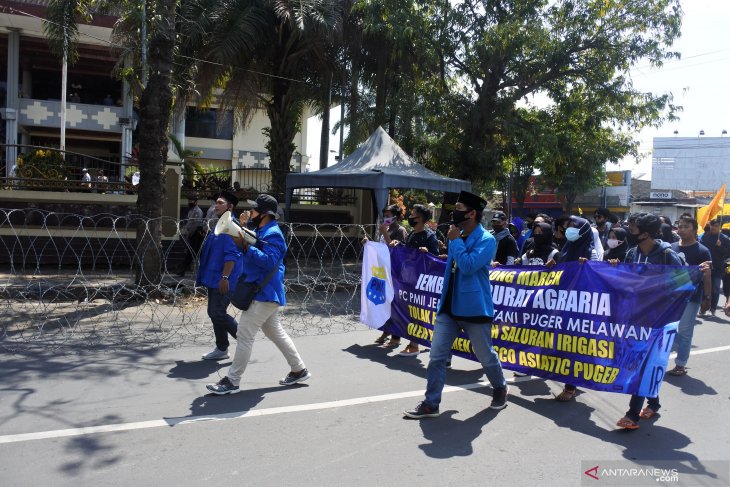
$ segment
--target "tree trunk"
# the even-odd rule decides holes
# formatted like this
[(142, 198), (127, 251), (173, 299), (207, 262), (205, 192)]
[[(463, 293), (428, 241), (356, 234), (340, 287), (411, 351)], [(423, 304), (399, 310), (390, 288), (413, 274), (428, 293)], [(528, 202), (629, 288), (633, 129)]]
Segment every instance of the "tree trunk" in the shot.
[(320, 141), (320, 147), (319, 168), (324, 169), (328, 166), (329, 152), (330, 128), (330, 110), (331, 102), (332, 80), (333, 73), (326, 73), (325, 78), (327, 81), (327, 92), (323, 97), (323, 103), (324, 109), (322, 115), (322, 123)]
[(140, 101), (139, 159), (140, 181), (137, 203), (137, 210), (144, 219), (137, 227), (136, 280), (137, 284), (144, 287), (158, 285), (161, 281), (162, 254), (161, 239), (161, 220), (165, 181), (164, 174), (168, 145), (167, 135), (172, 103), (171, 79), (174, 43), (176, 35), (174, 22), (177, 0), (157, 0), (155, 19), (159, 24), (151, 32), (149, 39), (149, 77), (148, 82), (142, 93)]
[(285, 194), (286, 186), (286, 176), (290, 171), (291, 159), (295, 149), (294, 139), (299, 128), (301, 113), (300, 104), (294, 102), (290, 89), (290, 82), (285, 80), (277, 80), (273, 82), (274, 88), (272, 98), (267, 107), (267, 113), (270, 121), (269, 140), (266, 145), (270, 159), (270, 167), (272, 174), (271, 194), (281, 202)]
[(386, 122), (385, 118), (387, 98), (387, 83), (388, 79), (386, 71), (387, 67), (387, 60), (384, 54), (377, 59), (377, 71), (375, 74), (375, 106), (373, 123), (370, 132), (374, 131), (378, 126), (382, 126)]
[(577, 199), (577, 193), (564, 193), (564, 202), (563, 209), (566, 215), (573, 215), (573, 207), (576, 197)]
[(347, 122), (349, 126), (349, 131), (345, 145), (345, 149), (342, 153), (351, 153), (361, 141), (358, 135), (360, 131), (360, 116), (358, 108), (359, 102), (359, 81), (360, 71), (353, 60), (351, 72), (350, 93), (348, 107)]

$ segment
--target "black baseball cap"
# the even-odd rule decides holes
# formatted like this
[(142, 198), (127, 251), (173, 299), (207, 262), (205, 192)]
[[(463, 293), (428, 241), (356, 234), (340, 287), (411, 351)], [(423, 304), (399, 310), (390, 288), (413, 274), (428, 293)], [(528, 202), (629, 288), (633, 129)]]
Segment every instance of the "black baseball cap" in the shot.
[(504, 212), (498, 211), (497, 211), (493, 213), (491, 220), (507, 221), (507, 216)]
[(279, 212), (278, 203), (276, 199), (272, 196), (267, 194), (260, 194), (255, 201), (249, 200), (248, 201), (252, 208), (262, 215), (267, 214), (271, 215), (278, 220), (279, 216)]

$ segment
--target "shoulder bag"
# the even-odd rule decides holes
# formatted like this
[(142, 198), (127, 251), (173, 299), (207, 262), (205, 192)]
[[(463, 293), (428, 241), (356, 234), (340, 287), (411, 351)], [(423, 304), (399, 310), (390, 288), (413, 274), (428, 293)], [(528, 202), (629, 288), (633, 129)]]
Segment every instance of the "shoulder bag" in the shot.
[(255, 297), (270, 281), (278, 270), (283, 260), (281, 258), (274, 267), (260, 283), (245, 281), (246, 276), (245, 274), (240, 277), (235, 289), (231, 296), (231, 303), (236, 307), (242, 310), (248, 310)]

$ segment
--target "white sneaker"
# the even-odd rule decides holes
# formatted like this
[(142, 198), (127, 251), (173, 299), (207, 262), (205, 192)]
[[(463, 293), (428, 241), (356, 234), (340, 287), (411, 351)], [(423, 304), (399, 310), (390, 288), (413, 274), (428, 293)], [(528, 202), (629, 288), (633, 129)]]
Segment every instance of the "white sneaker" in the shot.
[(210, 352), (206, 354), (202, 355), (202, 359), (207, 360), (220, 360), (229, 358), (229, 354), (225, 351), (221, 350), (216, 347)]

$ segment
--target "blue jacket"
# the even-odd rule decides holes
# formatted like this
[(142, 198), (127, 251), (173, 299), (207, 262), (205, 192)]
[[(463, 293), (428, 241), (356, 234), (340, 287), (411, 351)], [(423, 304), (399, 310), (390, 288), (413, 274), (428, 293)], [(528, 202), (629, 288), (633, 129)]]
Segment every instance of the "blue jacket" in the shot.
[(484, 316), (493, 317), (494, 313), (489, 276), (489, 270), (496, 253), (496, 239), (479, 224), (472, 233), (464, 240), (460, 238), (449, 241), (448, 256), (442, 294), (438, 312), (440, 312), (447, 294), (451, 277), (451, 270), (455, 261), (458, 270), (456, 274), (457, 278), (453, 285), (451, 312), (454, 316), (471, 317)]
[(235, 262), (233, 270), (229, 276), (229, 287), (231, 292), (234, 288), (242, 272), (243, 266), (243, 261), (241, 251), (235, 244), (231, 236), (224, 234), (216, 236), (213, 232), (209, 232), (200, 251), (200, 263), (196, 280), (196, 285), (201, 285), (210, 288), (218, 289), (223, 269), (225, 263), (231, 261)]
[(257, 236), (267, 243), (259, 243), (255, 246), (250, 246), (243, 255), (244, 281), (259, 283), (264, 280), (270, 271), (278, 264), (278, 269), (269, 282), (254, 299), (261, 302), (275, 302), (282, 306), (286, 304), (284, 284), (284, 273), (285, 267), (283, 261), (279, 262), (286, 254), (287, 249), (285, 239), (276, 221), (272, 221), (263, 227), (256, 230)]

